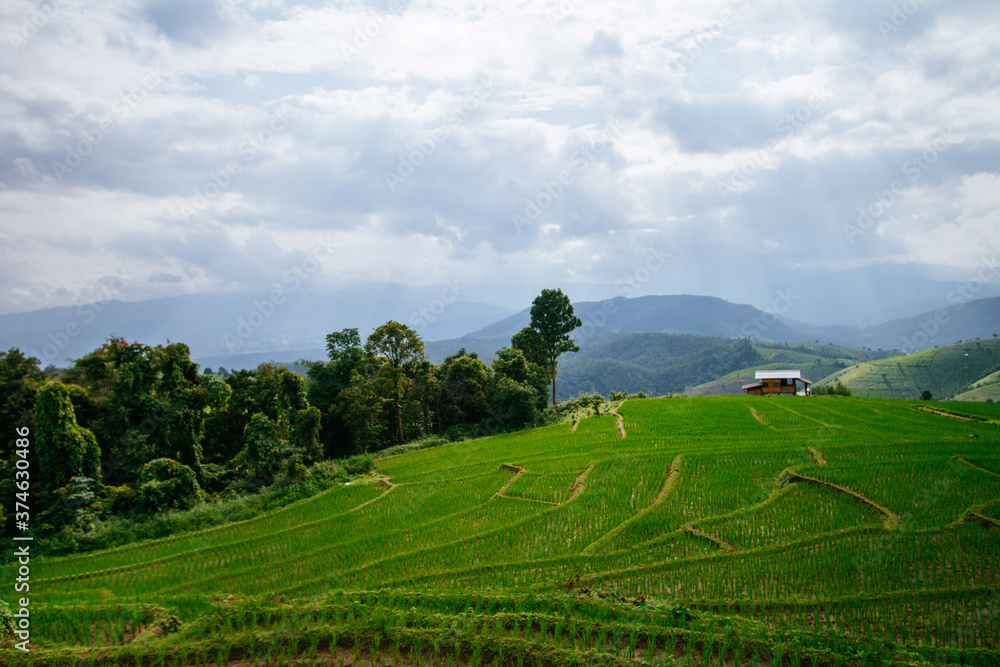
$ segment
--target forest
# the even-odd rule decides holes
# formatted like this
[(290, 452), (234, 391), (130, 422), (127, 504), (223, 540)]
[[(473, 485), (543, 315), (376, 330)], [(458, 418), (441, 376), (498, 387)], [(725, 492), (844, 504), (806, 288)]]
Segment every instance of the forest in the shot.
[[(113, 337), (64, 369), (40, 368), (40, 361), (15, 348), (0, 354), (0, 426), (6, 434), (26, 427), (33, 436), (35, 456), (28, 458), (34, 532), (52, 553), (88, 550), (188, 529), (164, 517), (206, 504), (263, 496), (254, 503), (225, 503), (225, 516), (202, 517), (207, 524), (230, 521), (315, 492), (373, 469), (374, 455), (395, 446), (405, 450), (540, 425), (550, 418), (549, 385), (555, 383), (557, 356), (578, 349), (567, 334), (579, 325), (568, 298), (559, 290), (545, 290), (535, 301), (532, 325), (512, 336), (511, 345), (498, 350), (489, 366), (475, 354), (460, 349), (435, 365), (425, 359), (423, 339), (408, 326), (392, 320), (376, 328), (364, 342), (353, 327), (326, 336), (328, 359), (298, 362), (306, 371), (301, 375), (280, 364), (264, 363), (251, 370), (200, 369), (183, 342), (152, 346)], [(3, 442), (0, 492), (11, 498), (18, 490), (14, 472), (17, 453), (12, 439)], [(1, 509), (5, 536), (15, 534), (15, 515)]]

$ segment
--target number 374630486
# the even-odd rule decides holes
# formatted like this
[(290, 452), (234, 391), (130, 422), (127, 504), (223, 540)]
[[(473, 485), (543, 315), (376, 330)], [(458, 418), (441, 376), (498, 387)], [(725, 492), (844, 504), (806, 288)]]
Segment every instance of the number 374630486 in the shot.
[(30, 432), (28, 427), (20, 427), (15, 430), (18, 437), (15, 442), (16, 447), (15, 452), (15, 484), (16, 488), (15, 519), (16, 525), (22, 530), (26, 530), (29, 517), (29, 505), (28, 501), (30, 484), (29, 462)]

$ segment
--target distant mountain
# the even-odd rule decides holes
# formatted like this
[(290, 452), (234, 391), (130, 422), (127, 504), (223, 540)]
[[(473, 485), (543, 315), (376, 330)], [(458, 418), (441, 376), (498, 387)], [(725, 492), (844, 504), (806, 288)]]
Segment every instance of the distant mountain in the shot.
[(745, 300), (766, 309), (770, 308), (779, 294), (790, 294), (790, 303), (785, 307), (779, 302), (780, 312), (789, 318), (815, 326), (844, 325), (869, 327), (893, 320), (913, 317), (943, 307), (950, 307), (958, 292), (972, 280), (976, 292), (966, 297), (979, 299), (1000, 296), (1000, 282), (992, 269), (981, 274), (993, 280), (983, 283), (980, 278), (979, 266), (967, 270), (923, 264), (882, 264), (816, 275), (804, 274), (801, 270), (770, 275), (771, 289)]
[[(574, 302), (574, 311), (584, 324), (571, 335), (580, 344), (614, 339), (626, 333), (663, 333), (692, 334), (726, 339), (741, 338), (755, 338), (786, 342), (806, 339), (805, 335), (773, 317), (751, 306), (736, 304), (714, 297), (686, 295), (647, 296), (630, 299), (621, 297), (600, 301)], [(530, 307), (459, 338), (426, 343), (427, 358), (436, 363), (461, 348), (476, 352), (488, 363), (496, 350), (510, 344), (511, 336), (530, 324)]]
[(136, 302), (112, 301), (75, 307), (51, 308), (33, 312), (0, 315), (0, 350), (17, 347), (49, 364), (60, 366), (99, 347), (111, 335), (152, 345), (170, 341), (188, 344), (196, 361), (235, 368), (256, 364), (250, 360), (292, 360), (302, 356), (323, 358), (326, 333), (349, 327), (358, 327), (362, 336), (391, 318), (412, 326), (424, 339), (452, 338), (508, 315), (511, 309), (465, 300), (447, 287), (405, 287), (394, 283), (357, 286), (325, 295), (285, 294), (278, 304), (268, 295), (191, 295)]
[[(758, 337), (781, 341), (798, 340), (802, 334), (752, 306), (736, 304), (714, 297), (686, 295), (664, 296), (647, 296), (630, 299), (619, 297), (602, 301), (574, 303), (574, 311), (584, 324), (573, 335), (577, 339), (619, 332), (642, 333), (652, 332), (669, 333), (685, 333), (726, 338)], [(530, 307), (470, 334), (471, 338), (509, 337), (530, 323)]]
[[(232, 368), (252, 367), (263, 360), (292, 361), (299, 358), (324, 359), (324, 341), (329, 332), (356, 326), (362, 336), (391, 318), (412, 326), (424, 339), (428, 358), (436, 363), (463, 346), (488, 362), (497, 348), (508, 345), (511, 336), (530, 322), (530, 307), (517, 311), (482, 299), (501, 298), (493, 285), (408, 287), (394, 284), (369, 284), (322, 295), (286, 294), (279, 304), (268, 295), (188, 295), (141, 302), (111, 302), (0, 315), (0, 349), (19, 348), (49, 364), (61, 366), (99, 347), (111, 335), (152, 345), (172, 341), (187, 343), (199, 364)], [(811, 340), (860, 347), (914, 350), (1000, 332), (1000, 296), (966, 302), (955, 298), (937, 300), (938, 310), (870, 326), (813, 326), (788, 318), (803, 312), (797, 291), (790, 289), (778, 294), (783, 302), (769, 312), (713, 297), (686, 295), (619, 297), (597, 301), (575, 300), (574, 307), (583, 324), (573, 335), (578, 342), (598, 342), (629, 333), (661, 333), (690, 334), (728, 339), (744, 338), (777, 342)], [(570, 291), (576, 294), (601, 293), (601, 285), (581, 285)], [(521, 295), (529, 294), (529, 286), (515, 284), (511, 289)]]
[(908, 352), (954, 343), (960, 340), (991, 337), (995, 333), (1000, 335), (1000, 296), (964, 302), (955, 298), (952, 302), (939, 302), (938, 308), (916, 316), (889, 321), (879, 325), (866, 327), (840, 326), (814, 327), (788, 320), (787, 324), (802, 333), (805, 338), (858, 347), (868, 347), (874, 349), (897, 349)]

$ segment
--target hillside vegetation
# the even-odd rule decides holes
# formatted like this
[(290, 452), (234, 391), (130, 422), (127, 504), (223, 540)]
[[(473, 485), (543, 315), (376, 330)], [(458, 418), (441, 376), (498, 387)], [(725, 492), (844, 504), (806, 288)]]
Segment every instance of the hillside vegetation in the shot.
[(759, 361), (754, 364), (740, 367), (708, 382), (688, 388), (686, 393), (690, 395), (715, 395), (722, 394), (739, 395), (744, 393), (742, 386), (755, 381), (755, 372), (761, 370), (800, 370), (804, 378), (816, 383), (833, 374), (861, 362), (892, 356), (896, 352), (853, 349), (849, 347), (815, 342), (802, 342), (787, 344), (764, 344), (758, 343), (753, 346)]
[(582, 346), (579, 353), (566, 356), (559, 370), (560, 398), (565, 399), (576, 396), (583, 392), (595, 392), (606, 395), (613, 391), (643, 392), (654, 396), (683, 391), (687, 387), (713, 379), (736, 368), (763, 361), (762, 357), (751, 343), (745, 339), (731, 340), (686, 334), (640, 333), (623, 335), (613, 339)]
[[(342, 485), (289, 507), (237, 524), (103, 552), (33, 562), (32, 641), (40, 646), (29, 654), (9, 650), (6, 664), (233, 665), (754, 665), (997, 664), (1000, 654), (1000, 425), (914, 409), (927, 403), (848, 398), (710, 397), (628, 400), (612, 414), (383, 458), (371, 483)], [(979, 419), (1000, 420), (1000, 406), (974, 404)], [(15, 565), (7, 564), (2, 575), (12, 582)]]
[(833, 375), (825, 382), (842, 381), (855, 395), (912, 399), (919, 398), (924, 390), (929, 390), (936, 399), (960, 397), (964, 399), (984, 400), (993, 394), (987, 387), (995, 385), (995, 378), (990, 379), (1000, 368), (1000, 338), (985, 338), (860, 364)]

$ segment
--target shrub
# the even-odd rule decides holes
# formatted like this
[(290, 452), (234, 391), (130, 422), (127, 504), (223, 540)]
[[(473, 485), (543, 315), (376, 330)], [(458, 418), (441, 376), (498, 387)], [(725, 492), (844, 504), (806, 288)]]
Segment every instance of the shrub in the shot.
[(201, 491), (194, 472), (191, 468), (171, 459), (162, 458), (151, 461), (143, 466), (138, 482), (138, 486), (132, 505), (135, 512), (141, 514), (149, 514), (168, 509), (190, 509), (201, 502)]
[(375, 470), (375, 457), (369, 453), (365, 453), (352, 456), (345, 460), (343, 464), (345, 471), (351, 476), (366, 474)]
[(13, 615), (7, 602), (0, 600), (0, 647), (9, 648), (13, 643), (15, 627)]

